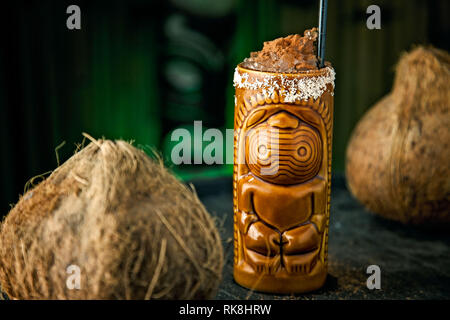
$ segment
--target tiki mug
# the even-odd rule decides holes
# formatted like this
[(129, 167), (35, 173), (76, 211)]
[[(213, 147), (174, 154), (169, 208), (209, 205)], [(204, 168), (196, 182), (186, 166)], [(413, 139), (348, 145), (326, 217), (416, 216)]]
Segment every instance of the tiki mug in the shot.
[(276, 293), (299, 293), (318, 289), (324, 284), (327, 274), (327, 248), (330, 199), (332, 134), (333, 110), (334, 70), (329, 66), (316, 70), (293, 74), (264, 72), (247, 69), (240, 65), (236, 68), (234, 83), (236, 91), (235, 98), (234, 174), (233, 179), (234, 213), (234, 277), (237, 283), (253, 290)]

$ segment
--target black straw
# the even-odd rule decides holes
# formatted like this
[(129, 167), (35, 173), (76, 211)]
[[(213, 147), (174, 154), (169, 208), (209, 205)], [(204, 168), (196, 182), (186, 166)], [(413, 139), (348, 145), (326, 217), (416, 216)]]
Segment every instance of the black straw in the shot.
[(318, 51), (319, 67), (322, 68), (324, 67), (325, 46), (326, 32), (327, 9), (328, 0), (320, 0), (319, 15), (319, 32), (318, 47)]

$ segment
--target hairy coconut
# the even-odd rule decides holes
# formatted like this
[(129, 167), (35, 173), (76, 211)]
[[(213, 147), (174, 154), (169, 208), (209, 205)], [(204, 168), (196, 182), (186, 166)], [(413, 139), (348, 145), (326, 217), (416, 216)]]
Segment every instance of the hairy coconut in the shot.
[(346, 170), (348, 185), (352, 193), (371, 211), (387, 218), (405, 223), (432, 225), (448, 225), (450, 221), (450, 147), (450, 116), (449, 112), (450, 92), (450, 56), (447, 52), (433, 48), (417, 47), (413, 51), (402, 56), (397, 66), (393, 90), (367, 112), (355, 128), (347, 149)]
[(223, 251), (218, 231), (213, 220), (195, 194), (166, 170), (161, 163), (151, 159), (142, 151), (123, 141), (95, 140), (73, 156), (36, 187), (24, 194), (3, 222), (0, 233), (0, 281), (2, 289), (13, 299), (199, 299), (214, 297), (221, 278), (223, 263)]

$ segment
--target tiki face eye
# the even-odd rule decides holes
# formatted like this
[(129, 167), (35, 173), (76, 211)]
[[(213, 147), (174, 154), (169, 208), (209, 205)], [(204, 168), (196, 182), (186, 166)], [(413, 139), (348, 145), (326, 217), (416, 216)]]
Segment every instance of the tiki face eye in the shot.
[(298, 155), (301, 157), (305, 157), (307, 153), (307, 151), (305, 147), (303, 146), (302, 146), (298, 148), (297, 151)]
[(246, 160), (251, 172), (262, 179), (274, 183), (287, 185), (301, 183), (310, 180), (318, 174), (322, 163), (322, 142), (319, 134), (317, 130), (304, 124), (300, 125), (294, 129), (284, 129), (276, 128), (264, 124), (251, 131), (247, 138), (247, 145)]
[(269, 154), (269, 152), (266, 144), (260, 144), (258, 148), (258, 159), (262, 160), (266, 160), (268, 158)]

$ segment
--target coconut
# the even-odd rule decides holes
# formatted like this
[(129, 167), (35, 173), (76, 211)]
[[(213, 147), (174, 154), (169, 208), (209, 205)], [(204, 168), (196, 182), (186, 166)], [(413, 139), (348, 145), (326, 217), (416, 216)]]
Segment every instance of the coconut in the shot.
[(358, 123), (349, 142), (346, 158), (346, 173), (349, 189), (369, 210), (386, 218), (406, 223), (421, 225), (448, 225), (450, 221), (450, 162), (449, 133), (450, 117), (449, 113), (450, 91), (450, 56), (447, 52), (434, 48), (417, 47), (413, 51), (402, 56), (397, 66), (393, 90), (372, 107)]
[(24, 194), (2, 223), (0, 234), (0, 285), (11, 299), (204, 299), (214, 297), (221, 278), (223, 263), (223, 251), (219, 234), (214, 221), (193, 191), (175, 178), (161, 163), (150, 158), (142, 151), (124, 141), (94, 140), (89, 145), (74, 155), (42, 182)]

